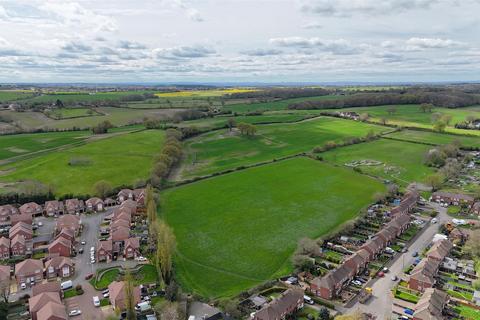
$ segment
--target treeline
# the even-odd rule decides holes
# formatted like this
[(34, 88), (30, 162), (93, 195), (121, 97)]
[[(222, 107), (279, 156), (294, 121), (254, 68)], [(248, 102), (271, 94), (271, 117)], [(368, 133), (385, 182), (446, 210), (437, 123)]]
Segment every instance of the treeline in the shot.
[(182, 132), (175, 129), (166, 129), (166, 140), (163, 147), (161, 151), (154, 159), (154, 165), (151, 173), (150, 180), (152, 184), (157, 187), (161, 187), (164, 180), (167, 177), (171, 170), (178, 162), (181, 158), (182, 154), (182, 145), (181, 141), (183, 137)]
[(361, 107), (387, 105), (406, 104), (431, 104), (438, 107), (457, 108), (475, 105), (480, 103), (480, 97), (475, 95), (454, 90), (432, 91), (427, 91), (419, 89), (412, 89), (408, 90), (402, 90), (398, 92), (391, 92), (359, 93), (337, 99), (329, 100), (306, 101), (289, 104), (288, 109), (304, 110), (309, 109), (336, 109), (354, 107)]
[(321, 96), (331, 94), (332, 92), (328, 90), (321, 88), (272, 88), (270, 89), (265, 89), (256, 91), (244, 92), (233, 93), (226, 96), (226, 98), (231, 99), (284, 99), (306, 97)]

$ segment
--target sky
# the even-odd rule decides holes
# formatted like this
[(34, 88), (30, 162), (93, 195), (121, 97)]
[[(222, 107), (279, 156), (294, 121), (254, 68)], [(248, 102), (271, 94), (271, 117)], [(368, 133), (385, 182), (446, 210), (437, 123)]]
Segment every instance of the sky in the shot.
[(289, 1), (211, 0), (97, 0), (93, 1), (41, 0), (0, 0), (0, 82), (148, 82), (152, 83), (191, 82), (209, 83), (218, 82), (240, 83), (245, 82), (279, 83), (284, 82), (401, 82), (480, 81), (480, 0), (293, 0)]

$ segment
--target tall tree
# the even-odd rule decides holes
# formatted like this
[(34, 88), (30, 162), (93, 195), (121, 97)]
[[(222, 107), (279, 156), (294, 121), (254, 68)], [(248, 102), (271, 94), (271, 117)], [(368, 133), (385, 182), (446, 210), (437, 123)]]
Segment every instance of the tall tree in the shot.
[(164, 221), (160, 221), (158, 225), (158, 233), (156, 259), (158, 261), (161, 274), (163, 281), (168, 284), (172, 277), (173, 257), (176, 247), (176, 239), (172, 229)]
[(107, 197), (112, 191), (112, 187), (110, 183), (104, 180), (99, 180), (101, 181), (96, 182), (93, 187), (93, 191), (96, 196), (103, 199)]
[(133, 278), (129, 269), (126, 269), (125, 280), (125, 299), (126, 319), (129, 320), (135, 320), (137, 319), (135, 309), (134, 288)]

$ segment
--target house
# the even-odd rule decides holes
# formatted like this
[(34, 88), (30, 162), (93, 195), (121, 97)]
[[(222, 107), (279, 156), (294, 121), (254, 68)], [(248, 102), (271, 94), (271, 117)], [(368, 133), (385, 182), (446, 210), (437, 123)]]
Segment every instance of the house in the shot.
[(443, 313), (444, 309), (447, 304), (448, 300), (448, 294), (438, 289), (430, 288), (426, 289), (422, 296), (415, 306), (414, 309), (413, 320), (423, 320), (442, 319), (446, 318)]
[(30, 251), (26, 240), (24, 236), (22, 235), (17, 235), (11, 240), (10, 244), (11, 254), (13, 257), (17, 257), (24, 256)]
[(46, 201), (45, 203), (44, 210), (46, 215), (52, 217), (52, 216), (56, 216), (64, 214), (64, 207), (63, 202), (55, 200), (51, 200), (53, 201)]
[(104, 206), (107, 207), (111, 207), (116, 205), (117, 203), (116, 201), (110, 198), (106, 198), (104, 201)]
[(33, 221), (32, 215), (30, 214), (18, 214), (10, 217), (10, 221), (12, 226), (13, 226), (20, 222), (23, 222), (27, 224), (31, 225)]
[[(108, 287), (110, 293), (109, 298), (113, 309), (117, 309), (123, 310), (125, 307), (125, 282), (123, 281), (117, 282), (119, 281), (113, 281)], [(140, 303), (140, 288), (137, 286), (133, 288), (133, 299), (135, 304)]]
[(57, 237), (54, 241), (49, 244), (48, 249), (49, 256), (55, 256), (70, 257), (72, 254), (72, 245), (71, 241), (66, 239), (62, 237)]
[(19, 209), (20, 213), (21, 214), (29, 214), (33, 216), (39, 216), (43, 214), (43, 210), (42, 206), (34, 202), (31, 202), (23, 204)]
[(85, 210), (85, 206), (83, 200), (75, 199), (69, 199), (65, 201), (65, 205), (66, 211), (67, 213), (73, 215), (83, 213)]
[(112, 260), (113, 254), (113, 249), (112, 240), (107, 240), (105, 241), (98, 241), (97, 246), (97, 252), (96, 250), (97, 260), (98, 262), (104, 261), (108, 262)]
[(396, 238), (396, 234), (391, 231), (389, 230), (391, 229), (384, 228), (377, 233), (378, 237), (379, 237), (387, 244), (385, 245), (389, 245), (393, 239), (394, 240)]
[(112, 222), (119, 221), (117, 220), (122, 220), (126, 221), (130, 225), (132, 217), (131, 218), (131, 213), (127, 212), (122, 209), (117, 209), (114, 213), (113, 215)]
[(24, 222), (19, 222), (9, 229), (9, 238), (12, 239), (18, 235), (24, 236), (26, 240), (30, 240), (33, 238), (33, 234), (32, 225)]
[(122, 219), (115, 219), (110, 225), (110, 229), (112, 232), (116, 230), (121, 227), (130, 229), (130, 223), (128, 220)]
[(10, 239), (3, 237), (1, 237), (0, 240), (0, 259), (9, 259), (10, 257)]
[(75, 235), (78, 235), (80, 230), (81, 225), (81, 221), (79, 217), (75, 215), (70, 214), (66, 214), (58, 218), (56, 222), (56, 226), (55, 228), (58, 234), (63, 228), (69, 229), (74, 232)]
[(391, 210), (391, 216), (395, 218), (396, 217), (400, 215), (404, 215), (410, 212), (415, 206), (420, 197), (418, 191), (414, 190), (411, 190), (406, 193), (402, 199), (399, 205)]
[(136, 201), (129, 199), (126, 200), (120, 204), (119, 209), (119, 211), (127, 211), (130, 215), (135, 214), (137, 210), (138, 204)]
[(18, 215), (18, 209), (11, 205), (3, 205), (1, 206), (0, 207), (0, 225), (9, 225), (10, 223), (10, 217), (14, 215)]
[(453, 244), (448, 240), (443, 239), (436, 241), (428, 251), (427, 253), (427, 257), (431, 259), (434, 259), (438, 261), (443, 261), (453, 247)]
[(104, 211), (104, 201), (97, 197), (93, 197), (93, 198), (88, 199), (85, 203), (87, 211), (92, 212)]
[(122, 243), (130, 237), (130, 228), (121, 226), (111, 231), (110, 239), (114, 242), (120, 242)]
[(381, 238), (377, 236), (374, 237), (363, 244), (360, 248), (366, 250), (369, 254), (369, 261), (373, 260), (376, 256), (382, 252), (386, 245), (386, 242)]
[(40, 320), (37, 316), (39, 311), (51, 303), (51, 302), (62, 305), (61, 299), (59, 294), (55, 292), (44, 292), (30, 298), (28, 303), (29, 305), (29, 310), (32, 320)]
[(32, 297), (45, 292), (49, 292), (58, 293), (60, 297), (62, 296), (62, 292), (60, 284), (60, 282), (50, 282), (52, 281), (41, 284), (37, 284), (32, 287)]
[(61, 238), (65, 239), (69, 241), (73, 244), (75, 243), (75, 234), (73, 230), (68, 228), (62, 228), (55, 238)]
[(449, 239), (454, 242), (463, 242), (467, 240), (468, 238), (468, 234), (462, 229), (458, 228), (454, 228), (449, 234)]
[(134, 195), (132, 190), (128, 189), (121, 189), (117, 195), (118, 202), (121, 203), (128, 199), (134, 200), (133, 199)]
[[(66, 320), (68, 319), (65, 307), (62, 303), (52, 302), (54, 301), (48, 301), (37, 313), (37, 319), (35, 320)], [(33, 317), (32, 320), (34, 320)]]
[(344, 264), (353, 271), (354, 275), (355, 275), (361, 272), (365, 269), (368, 264), (370, 255), (369, 252), (364, 249), (361, 249), (349, 257), (345, 260)]
[(15, 276), (18, 286), (22, 283), (33, 285), (33, 284), (41, 282), (43, 279), (43, 265), (42, 261), (34, 259), (27, 259), (21, 262), (20, 262), (15, 265)]
[(143, 207), (145, 204), (146, 199), (146, 194), (145, 189), (141, 188), (143, 189), (134, 189), (133, 191), (134, 195), (134, 199), (137, 203), (139, 205)]
[(133, 258), (135, 258), (140, 255), (140, 239), (137, 237), (131, 237), (133, 238), (128, 238), (124, 243), (124, 257), (128, 259)]
[(447, 192), (443, 192), (439, 191), (440, 192), (434, 192), (431, 197), (432, 201), (439, 202), (443, 202), (450, 205), (457, 205), (455, 206), (462, 205), (467, 206), (469, 209), (474, 203), (474, 198), (468, 195), (463, 194), (459, 194)]
[(479, 215), (480, 215), (480, 202), (475, 202), (472, 207), (472, 213)]
[(433, 259), (429, 258), (425, 258), (413, 269), (409, 277), (408, 286), (411, 289), (416, 290), (422, 292), (428, 288), (432, 288), (436, 282), (436, 276), (440, 265), (440, 261)]
[(11, 269), (10, 266), (6, 265), (0, 265), (0, 283), (6, 283), (10, 282)]
[(74, 275), (75, 270), (75, 266), (71, 258), (60, 256), (52, 257), (52, 258), (45, 262), (45, 266), (46, 274), (47, 279), (59, 277), (66, 278)]
[(255, 320), (270, 320), (285, 319), (289, 316), (294, 314), (303, 307), (304, 301), (304, 291), (300, 289), (288, 289), (279, 297), (273, 300), (261, 309), (253, 314), (252, 319)]
[(348, 267), (343, 264), (336, 269), (331, 271), (321, 278), (317, 277), (313, 279), (310, 283), (310, 290), (312, 293), (325, 299), (330, 299), (335, 296), (337, 296), (345, 285), (348, 284), (351, 279), (352, 270)]

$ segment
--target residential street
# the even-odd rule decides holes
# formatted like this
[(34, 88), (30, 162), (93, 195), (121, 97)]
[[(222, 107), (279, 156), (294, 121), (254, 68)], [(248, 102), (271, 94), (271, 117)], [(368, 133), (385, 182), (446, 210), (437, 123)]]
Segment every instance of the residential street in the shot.
[(431, 203), (429, 204), (439, 212), (437, 218), (439, 223), (433, 224), (429, 223), (421, 235), (411, 244), (406, 253), (404, 253), (397, 258), (389, 268), (390, 271), (386, 274), (384, 278), (376, 278), (366, 285), (373, 288), (373, 296), (364, 304), (357, 302), (351, 307), (342, 311), (345, 312), (350, 312), (358, 309), (364, 312), (370, 313), (377, 316), (377, 319), (390, 319), (392, 315), (392, 299), (391, 290), (397, 282), (392, 281), (391, 278), (394, 274), (401, 278), (404, 268), (413, 263), (415, 259), (411, 254), (416, 251), (420, 253), (432, 240), (434, 235), (439, 232), (438, 231), (439, 226), (452, 219), (447, 214), (447, 210), (435, 203)]

